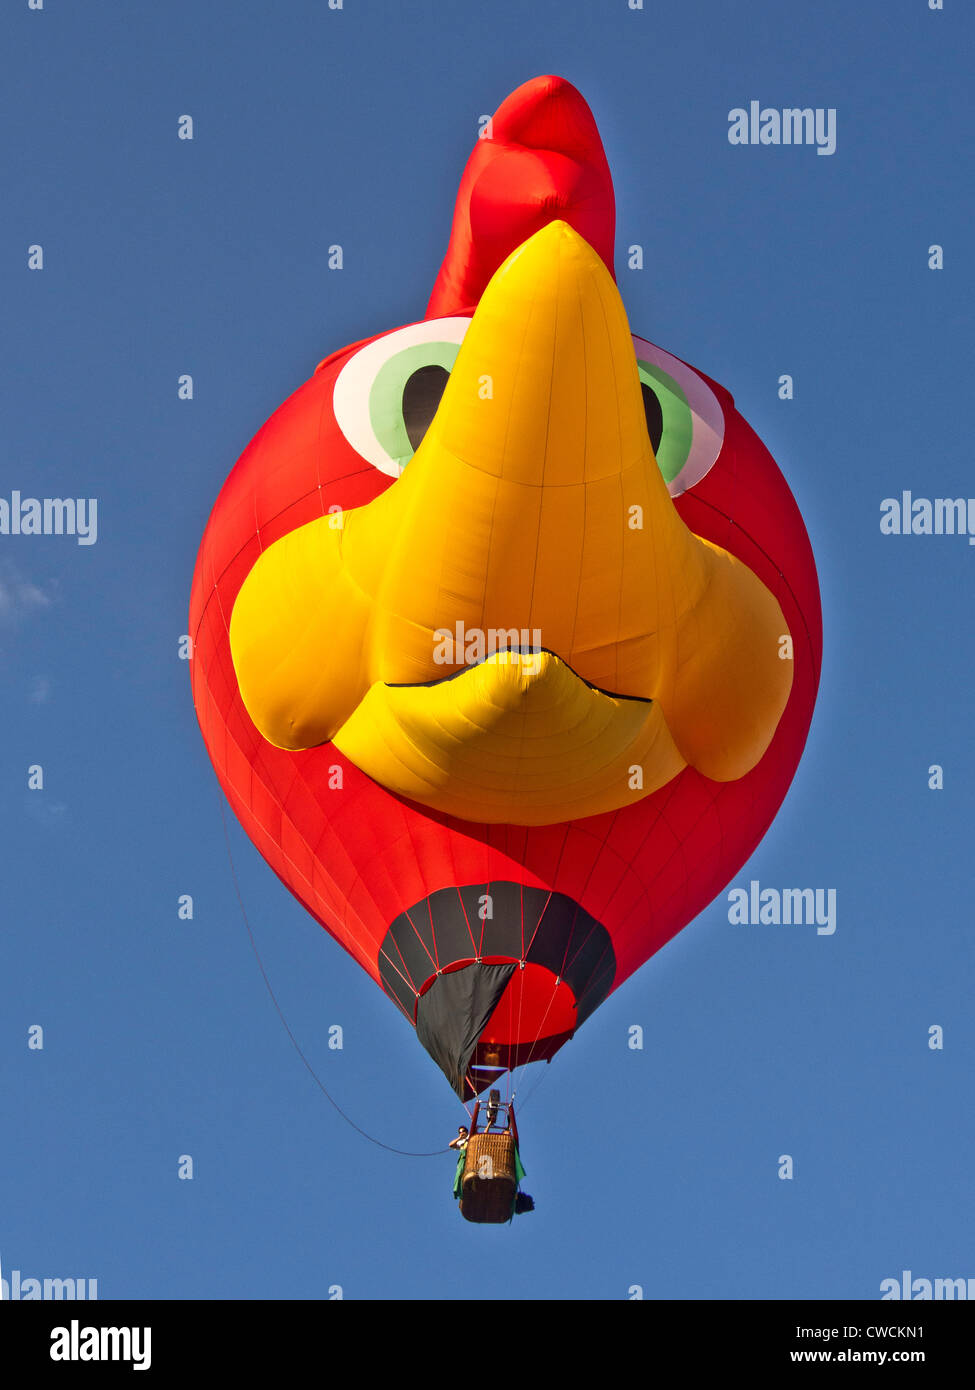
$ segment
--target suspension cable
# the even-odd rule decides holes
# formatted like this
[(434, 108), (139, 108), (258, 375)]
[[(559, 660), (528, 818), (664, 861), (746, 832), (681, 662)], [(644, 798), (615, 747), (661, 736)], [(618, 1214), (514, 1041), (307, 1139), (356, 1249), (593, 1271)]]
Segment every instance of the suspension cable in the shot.
[(426, 1152), (405, 1151), (375, 1138), (353, 1121), (331, 1096), (305, 1054), (290, 1027), (273, 990), (256, 943), (244, 904), (231, 848), (223, 797), (220, 796), (220, 809), (224, 835), (230, 869), (238, 902), (253, 952), (269, 996), (281, 1022), (296, 1052), (320, 1091), (345, 1122), (362, 1137), (383, 1150), (400, 1156), (417, 1157), (432, 1157), (451, 1152), (449, 1148)]

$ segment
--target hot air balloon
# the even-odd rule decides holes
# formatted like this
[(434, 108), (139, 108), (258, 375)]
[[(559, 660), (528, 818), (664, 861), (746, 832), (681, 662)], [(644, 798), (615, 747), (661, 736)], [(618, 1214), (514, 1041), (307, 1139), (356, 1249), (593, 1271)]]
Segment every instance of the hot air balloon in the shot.
[(255, 435), (217, 497), (198, 555), (190, 607), (193, 695), (201, 730), (220, 783), (246, 833), (289, 890), (384, 990), (461, 1098), (471, 1100), (513, 1067), (552, 1058), (600, 1003), (709, 903), (756, 848), (785, 796), (803, 750), (820, 677), (821, 623), (817, 575), (801, 516), (780, 470), (721, 385), (631, 330), (614, 276), (615, 195), (595, 120), (581, 95), (564, 79), (543, 76), (521, 86), (501, 104), (462, 176), (449, 243), (423, 319), (334, 351)]

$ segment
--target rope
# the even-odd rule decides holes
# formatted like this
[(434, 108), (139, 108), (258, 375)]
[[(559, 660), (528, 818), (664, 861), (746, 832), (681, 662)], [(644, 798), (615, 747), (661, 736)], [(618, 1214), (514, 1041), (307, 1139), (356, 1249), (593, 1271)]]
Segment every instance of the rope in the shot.
[[(550, 1073), (550, 1068), (548, 1065), (543, 1069), (541, 1069), (527, 1092), (524, 1099), (520, 1101), (518, 1107), (519, 1113), (523, 1113), (528, 1102), (537, 1091), (540, 1085)], [(514, 1100), (516, 1093), (516, 1089), (512, 1091), (512, 1102)], [(523, 1078), (519, 1077), (519, 1085)]]
[(346, 1123), (362, 1137), (382, 1149), (401, 1156), (416, 1157), (432, 1157), (451, 1152), (449, 1148), (426, 1152), (406, 1151), (387, 1144), (371, 1135), (355, 1123), (330, 1095), (303, 1051), (289, 1025), (274, 993), (258, 949), (244, 905), (231, 848), (224, 805), (220, 797), (220, 809), (225, 841), (231, 873), (237, 898), (253, 952), (272, 1003), (291, 1042), (302, 1062), (321, 1092)]

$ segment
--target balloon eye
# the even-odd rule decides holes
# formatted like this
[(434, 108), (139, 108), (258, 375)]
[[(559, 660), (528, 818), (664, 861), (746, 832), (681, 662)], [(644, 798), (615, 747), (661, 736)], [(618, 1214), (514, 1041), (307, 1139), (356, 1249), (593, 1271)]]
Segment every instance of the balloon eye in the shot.
[(657, 466), (673, 498), (697, 484), (714, 464), (720, 452), (724, 436), (724, 414), (719, 402), (705, 380), (689, 366), (646, 340), (634, 336), (633, 340), (648, 432)]
[(434, 417), (470, 321), (466, 316), (426, 321), (383, 335), (355, 353), (338, 373), (333, 391), (334, 417), (346, 439), (362, 458), (395, 480), (409, 462)]
[(663, 430), (663, 411), (657, 394), (645, 381), (641, 380), (641, 388), (648, 432), (655, 456), (660, 446)]
[(449, 379), (449, 372), (441, 365), (428, 365), (416, 369), (407, 379), (403, 388), (402, 405), (403, 418), (410, 445), (414, 451), (418, 448), (435, 414)]
[(677, 476), (687, 460), (690, 451), (693, 433), (693, 422), (686, 395), (676, 380), (654, 363), (638, 360), (638, 366), (648, 429), (658, 468), (669, 486)]

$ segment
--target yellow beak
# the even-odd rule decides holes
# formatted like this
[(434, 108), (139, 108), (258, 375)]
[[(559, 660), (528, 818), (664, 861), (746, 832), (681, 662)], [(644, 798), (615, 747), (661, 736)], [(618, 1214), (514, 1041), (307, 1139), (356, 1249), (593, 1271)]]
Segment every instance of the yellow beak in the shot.
[[(262, 555), (241, 587), (229, 625), (232, 651), (243, 700), (258, 729), (275, 745), (296, 750), (331, 740), (358, 766), (393, 791), (470, 820), (543, 824), (619, 807), (663, 785), (688, 763), (716, 781), (739, 778), (762, 757), (788, 699), (793, 665), (779, 657), (787, 627), (774, 597), (744, 564), (690, 532), (673, 506), (650, 447), (629, 324), (616, 286), (597, 253), (565, 223), (554, 221), (521, 246), (497, 271), (474, 314), (432, 425), (402, 475), (374, 502), (345, 514), (341, 528), (326, 516), (281, 538)], [(456, 647), (445, 663), (439, 634), (488, 633), (485, 659), (471, 667)], [(512, 631), (502, 645), (542, 647), (543, 657), (492, 655), (490, 633)]]

